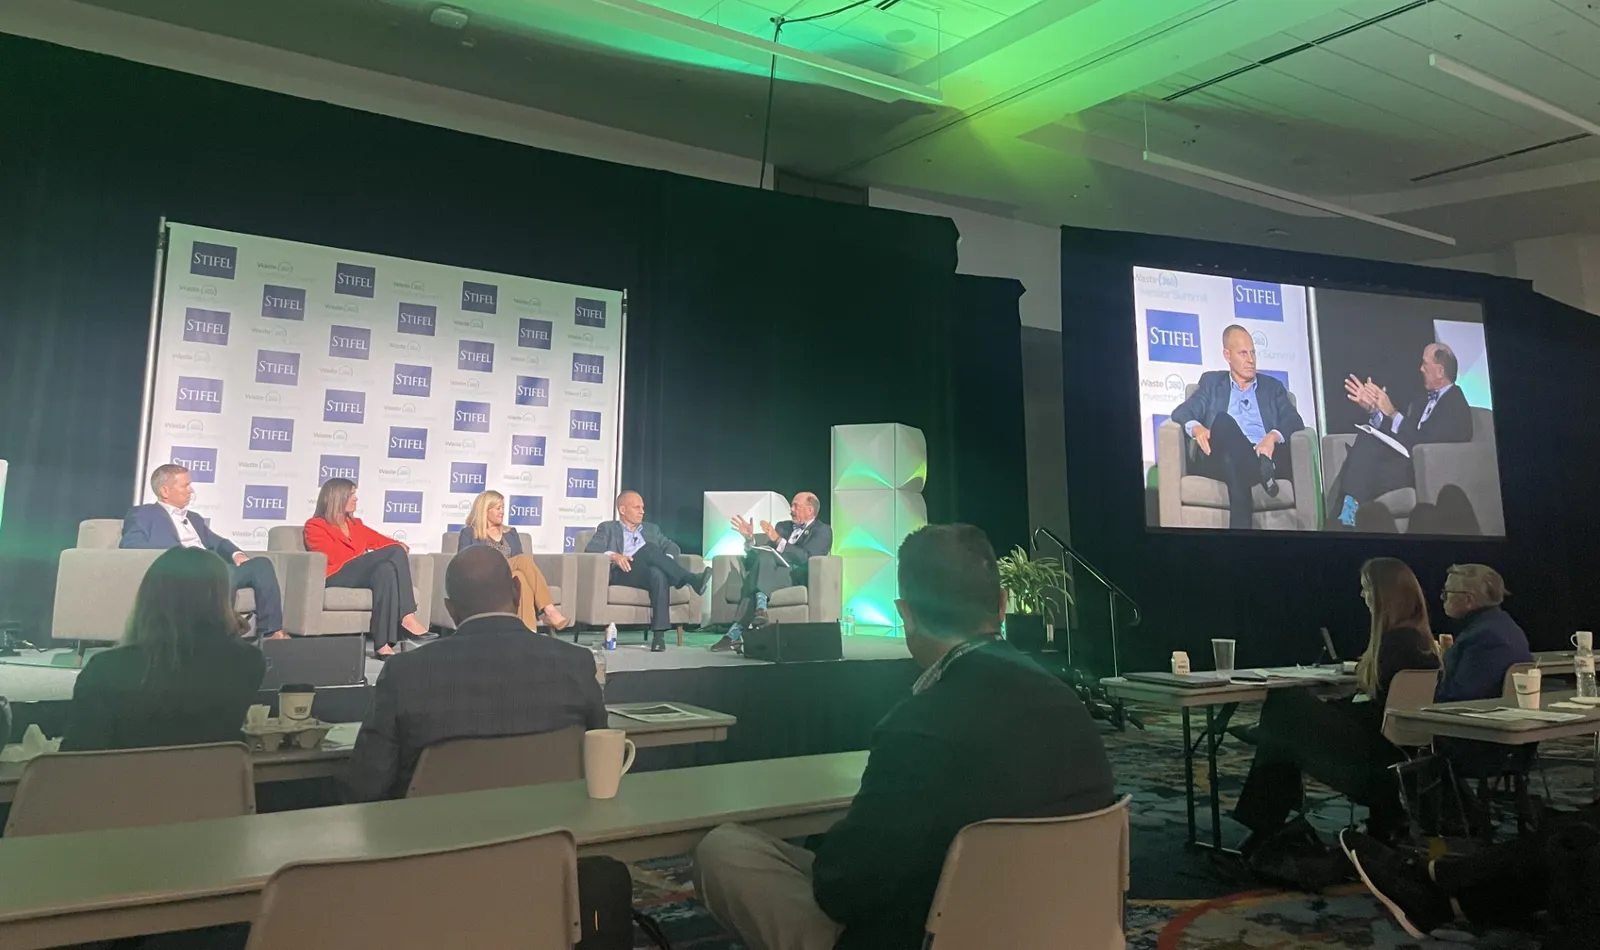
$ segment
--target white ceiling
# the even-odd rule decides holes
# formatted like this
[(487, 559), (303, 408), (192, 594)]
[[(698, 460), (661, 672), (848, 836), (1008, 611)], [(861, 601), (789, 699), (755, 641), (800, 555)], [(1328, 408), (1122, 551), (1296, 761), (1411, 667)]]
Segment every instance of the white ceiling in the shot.
[[(1600, 230), (1600, 139), (1429, 67), (1435, 51), (1594, 121), (1600, 121), (1600, 0), (900, 0), (882, 11), (870, 2), (825, 19), (784, 25), (774, 100), (771, 159), (802, 174), (911, 191), (1042, 223), (1141, 230), (1399, 259), (1427, 259), (1494, 249), (1527, 237)], [(457, 0), (474, 20), (459, 34), (426, 22), (435, 0), (93, 0), (97, 5), (747, 157), (760, 155), (774, 17), (801, 18), (833, 9), (845, 0)], [(1143, 149), (1454, 236), (1456, 249), (1146, 163)]]

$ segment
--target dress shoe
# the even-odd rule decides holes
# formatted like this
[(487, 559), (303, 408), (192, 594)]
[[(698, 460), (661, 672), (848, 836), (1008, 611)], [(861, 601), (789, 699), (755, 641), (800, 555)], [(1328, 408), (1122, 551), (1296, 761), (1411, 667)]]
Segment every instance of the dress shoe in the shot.
[(1261, 482), (1266, 493), (1270, 497), (1276, 497), (1278, 493), (1278, 487), (1275, 480), (1276, 465), (1269, 456), (1257, 455), (1261, 476)]
[(757, 610), (753, 616), (750, 625), (752, 629), (764, 627), (770, 624), (770, 620), (766, 609), (762, 608)]
[(666, 652), (667, 648), (664, 637), (664, 631), (654, 631), (650, 646), (650, 652), (656, 653), (661, 652)]
[(1259, 734), (1260, 728), (1258, 724), (1236, 725), (1228, 728), (1227, 733), (1246, 745), (1255, 746), (1259, 744)]
[(711, 652), (726, 652), (734, 650), (739, 641), (732, 639), (729, 635), (724, 635), (710, 648)]
[(697, 574), (691, 575), (689, 585), (697, 595), (703, 595), (712, 575), (711, 567), (707, 567)]

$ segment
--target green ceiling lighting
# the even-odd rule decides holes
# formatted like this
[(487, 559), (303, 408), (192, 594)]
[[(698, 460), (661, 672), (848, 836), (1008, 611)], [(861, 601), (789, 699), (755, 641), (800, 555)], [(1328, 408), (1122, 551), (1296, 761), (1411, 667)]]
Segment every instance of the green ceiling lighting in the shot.
[(833, 552), (843, 559), (843, 602), (846, 615), (853, 615), (856, 632), (883, 632), (899, 636), (900, 621), (894, 602), (898, 597), (897, 550), (904, 537), (927, 523), (926, 505), (921, 493), (927, 476), (927, 447), (922, 431), (899, 423), (833, 426), (831, 459), (833, 475), (831, 509), (836, 539)]

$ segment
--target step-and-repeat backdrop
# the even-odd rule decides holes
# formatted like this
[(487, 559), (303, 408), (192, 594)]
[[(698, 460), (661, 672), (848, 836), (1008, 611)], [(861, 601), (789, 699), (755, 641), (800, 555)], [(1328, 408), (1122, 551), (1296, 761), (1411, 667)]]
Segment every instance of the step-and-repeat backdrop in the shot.
[(169, 225), (153, 358), (147, 383), (148, 435), (138, 498), (153, 502), (147, 472), (168, 460), (187, 466), (197, 487), (193, 507), (245, 550), (264, 550), (269, 527), (308, 520), (321, 485), (330, 477), (348, 477), (358, 484), (358, 517), (421, 553), (437, 551), (442, 533), (460, 527), (476, 494), (489, 487), (507, 496), (506, 521), (532, 536), (536, 552), (570, 551), (574, 534), (610, 517), (619, 471), (624, 293), (176, 224)]

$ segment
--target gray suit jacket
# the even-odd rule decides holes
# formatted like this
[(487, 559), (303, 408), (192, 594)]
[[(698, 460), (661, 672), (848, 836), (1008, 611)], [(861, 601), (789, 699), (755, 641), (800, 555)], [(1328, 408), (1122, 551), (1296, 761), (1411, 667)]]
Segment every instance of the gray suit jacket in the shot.
[[(585, 549), (585, 553), (621, 552), (623, 550), (624, 532), (621, 521), (612, 520), (599, 524)], [(645, 522), (641, 525), (642, 534), (646, 543), (653, 544), (669, 557), (676, 557), (682, 553), (680, 547), (663, 533), (655, 523)]]
[(442, 740), (546, 733), (577, 725), (589, 729), (607, 728), (608, 718), (590, 650), (530, 631), (513, 615), (489, 615), (471, 619), (452, 635), (387, 660), (373, 690), (373, 698), (345, 773), (346, 798), (355, 802), (403, 797), (423, 749)]

